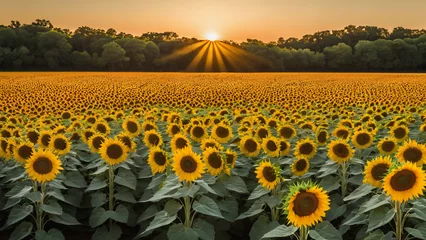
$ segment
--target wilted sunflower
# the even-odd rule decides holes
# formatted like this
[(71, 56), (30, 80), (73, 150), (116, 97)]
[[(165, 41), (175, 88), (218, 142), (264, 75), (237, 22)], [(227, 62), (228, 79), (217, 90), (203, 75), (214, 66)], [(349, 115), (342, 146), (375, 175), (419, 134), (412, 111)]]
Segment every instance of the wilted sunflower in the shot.
[(293, 138), (296, 134), (296, 130), (292, 125), (288, 124), (284, 124), (278, 128), (278, 132), (279, 136), (285, 139), (289, 139)]
[(288, 199), (285, 205), (288, 212), (287, 218), (290, 223), (297, 227), (309, 227), (322, 221), (322, 220), (326, 215), (326, 211), (330, 210), (330, 201), (327, 192), (320, 187), (316, 186), (312, 184), (308, 184), (308, 186), (302, 186), (298, 185), (296, 186), (290, 187), (290, 192), (288, 196)]
[(133, 140), (133, 139), (132, 135), (126, 132), (119, 133), (121, 134), (116, 135), (116, 138), (123, 142), (128, 148), (130, 152), (134, 152), (136, 148), (136, 144)]
[(369, 132), (366, 130), (361, 130), (355, 132), (352, 137), (352, 142), (356, 148), (360, 149), (364, 149), (370, 147), (373, 141), (373, 137), (370, 132)]
[(216, 140), (210, 137), (203, 139), (201, 143), (201, 148), (204, 152), (207, 148), (212, 147), (213, 147), (219, 150), (223, 149), (223, 146)]
[(281, 179), (280, 172), (281, 172), (278, 166), (273, 165), (269, 160), (262, 160), (256, 168), (255, 173), (259, 183), (260, 184), (265, 188), (271, 190), (273, 189), (280, 183)]
[(294, 162), (292, 163), (291, 168), (291, 172), (296, 176), (302, 176), (306, 173), (308, 172), (310, 165), (309, 160), (305, 158), (296, 158)]
[(398, 149), (398, 151), (396, 155), (400, 163), (401, 162), (410, 162), (420, 167), (425, 163), (426, 163), (426, 148), (424, 145), (420, 144), (413, 140), (410, 140), (406, 142)]
[(225, 165), (219, 150), (211, 147), (206, 149), (203, 153), (203, 160), (207, 170), (207, 172), (214, 176), (218, 176), (223, 170)]
[(113, 165), (118, 164), (126, 160), (127, 158), (128, 153), (128, 149), (124, 143), (119, 140), (115, 139), (111, 139), (107, 138), (102, 144), (100, 150), (99, 148), (99, 152), (101, 156), (108, 164)]
[(225, 143), (229, 141), (233, 136), (231, 127), (222, 123), (218, 124), (217, 124), (212, 127), (212, 131), (211, 136), (215, 139), (220, 143)]
[(319, 128), (316, 133), (316, 140), (319, 146), (323, 146), (326, 145), (327, 141), (329, 137), (328, 131), (327, 130), (323, 128)]
[(34, 144), (30, 142), (22, 142), (15, 147), (14, 155), (14, 159), (21, 164), (24, 165), (34, 152)]
[(27, 161), (25, 166), (27, 174), (31, 177), (32, 180), (42, 183), (54, 180), (63, 168), (61, 166), (61, 162), (56, 155), (49, 151), (46, 151), (39, 149), (39, 151), (33, 153)]
[(267, 155), (271, 157), (275, 157), (279, 156), (280, 152), (280, 143), (278, 139), (274, 137), (269, 137), (262, 139), (262, 146), (263, 150)]
[(230, 165), (230, 168), (234, 168), (236, 162), (237, 154), (233, 151), (229, 149), (227, 149), (225, 153), (226, 159), (226, 164)]
[(171, 140), (171, 146), (172, 152), (175, 152), (186, 147), (190, 147), (191, 146), (190, 142), (186, 136), (180, 133), (176, 134), (175, 134)]
[(354, 152), (354, 151), (351, 147), (346, 141), (342, 139), (337, 139), (339, 140), (334, 140), (329, 143), (328, 148), (328, 157), (332, 160), (340, 164), (349, 160), (353, 156)]
[(172, 166), (174, 171), (179, 178), (179, 181), (183, 181), (192, 182), (202, 177), (202, 175), (204, 172), (204, 164), (201, 160), (200, 156), (192, 151), (190, 147), (186, 147), (179, 150), (174, 154), (173, 158), (173, 162)]
[(207, 131), (202, 125), (195, 125), (194, 127), (193, 125), (190, 131), (190, 135), (191, 139), (192, 139), (197, 142), (201, 142), (202, 140), (208, 136)]
[(363, 174), (364, 174), (363, 183), (369, 184), (378, 188), (382, 188), (382, 181), (388, 172), (389, 169), (392, 165), (392, 161), (390, 157), (388, 156), (384, 157), (380, 156), (374, 159), (375, 160), (368, 161)]
[(67, 154), (70, 150), (71, 148), (71, 144), (66, 136), (62, 134), (58, 134), (58, 135), (53, 136), (50, 141), (49, 148), (53, 151), (59, 155), (63, 155)]
[(51, 140), (52, 134), (52, 132), (50, 131), (45, 130), (41, 132), (39, 137), (38, 142), (39, 146), (41, 146), (43, 148), (48, 148)]
[(163, 141), (161, 135), (155, 130), (149, 130), (144, 133), (144, 138), (143, 140), (145, 144), (148, 148), (159, 147), (163, 144)]
[(151, 148), (148, 157), (148, 164), (149, 164), (151, 168), (152, 174), (159, 173), (163, 173), (166, 169), (169, 163), (168, 156), (166, 152), (162, 150), (158, 147), (153, 147), (155, 148)]
[(342, 126), (337, 127), (339, 128), (334, 129), (333, 133), (332, 131), (332, 136), (346, 140), (350, 138), (351, 132), (349, 128)]
[(396, 138), (398, 142), (402, 142), (408, 138), (409, 130), (406, 125), (398, 125), (400, 126), (395, 126), (391, 128), (390, 133), (392, 136)]
[(287, 140), (283, 139), (280, 139), (279, 144), (280, 142), (280, 156), (284, 156), (288, 154), (290, 151), (290, 144)]
[(141, 128), (139, 123), (136, 119), (132, 118), (130, 118), (123, 122), (122, 127), (125, 131), (131, 135), (136, 137), (136, 136), (140, 135), (141, 131)]
[(296, 143), (296, 149), (294, 155), (299, 158), (303, 158), (310, 159), (316, 154), (317, 148), (316, 150), (316, 145), (314, 141), (308, 138), (300, 140)]
[(379, 141), (377, 147), (381, 155), (389, 155), (397, 151), (398, 148), (397, 139), (396, 139), (392, 137), (386, 137)]
[(405, 202), (411, 199), (416, 198), (423, 194), (426, 184), (426, 175), (424, 171), (419, 167), (409, 162), (407, 162), (402, 165), (396, 168), (392, 169), (390, 173), (383, 179), (383, 189), (386, 194), (391, 196), (392, 201)]
[(88, 141), (88, 145), (91, 151), (95, 153), (98, 153), (103, 143), (105, 142), (106, 138), (103, 134), (96, 134), (92, 136), (91, 136)]
[(244, 136), (240, 141), (240, 151), (247, 156), (251, 157), (256, 156), (259, 154), (261, 147), (260, 149), (260, 144), (257, 142), (255, 138), (248, 136)]

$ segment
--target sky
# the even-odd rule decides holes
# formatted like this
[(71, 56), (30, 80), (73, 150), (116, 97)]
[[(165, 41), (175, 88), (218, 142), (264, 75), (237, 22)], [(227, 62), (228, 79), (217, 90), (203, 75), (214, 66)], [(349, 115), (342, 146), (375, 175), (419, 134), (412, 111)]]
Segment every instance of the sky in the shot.
[(359, 0), (355, 1), (343, 0), (306, 0), (302, 1), (292, 0), (75, 0), (71, 1), (55, 0), (5, 0), (1, 3), (0, 14), (0, 24), (8, 25), (11, 20), (17, 20), (23, 23), (30, 23), (38, 18), (50, 20), (54, 26), (74, 30), (80, 26), (105, 29), (111, 28), (135, 35), (140, 35), (145, 32), (155, 32), (172, 31), (177, 33), (181, 36), (204, 39), (207, 33), (215, 31), (221, 40), (232, 40), (240, 42), (250, 38), (255, 38), (266, 42), (275, 41), (280, 37), (299, 37), (319, 31), (341, 29), (348, 25), (372, 25), (392, 29), (397, 26), (401, 26), (409, 28), (426, 28), (425, 14), (426, 10), (426, 0)]

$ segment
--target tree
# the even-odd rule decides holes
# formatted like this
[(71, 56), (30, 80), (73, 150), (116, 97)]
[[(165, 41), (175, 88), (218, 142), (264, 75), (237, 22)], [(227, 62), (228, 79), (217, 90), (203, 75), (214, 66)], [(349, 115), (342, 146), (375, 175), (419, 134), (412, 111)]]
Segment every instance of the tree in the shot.
[(10, 28), (0, 28), (0, 47), (14, 47), (15, 44), (17, 39), (17, 36), (14, 30)]
[(69, 44), (65, 35), (58, 32), (51, 31), (43, 33), (39, 33), (37, 37), (38, 39), (38, 45), (39, 55), (44, 57), (44, 59), (50, 69), (59, 69), (60, 67), (69, 63), (69, 55), (72, 49), (71, 45)]
[(327, 65), (330, 69), (335, 69), (346, 70), (350, 69), (351, 66), (353, 62), (352, 48), (344, 43), (339, 43), (338, 45), (330, 47), (326, 47), (323, 52), (324, 54)]
[(90, 55), (87, 51), (81, 52), (77, 51), (73, 51), (71, 55), (71, 63), (74, 68), (78, 70), (88, 70), (92, 69), (95, 65), (95, 63)]
[(129, 57), (129, 69), (138, 70), (142, 69), (142, 67), (146, 59), (144, 53), (145, 48), (147, 44), (145, 41), (139, 39), (133, 38), (127, 38), (123, 39), (116, 40), (116, 42), (126, 51), (126, 56)]
[(109, 66), (113, 72), (114, 70), (115, 72), (116, 67), (121, 67), (124, 63), (129, 61), (129, 57), (126, 57), (126, 52), (120, 45), (115, 42), (111, 42), (104, 45), (103, 46), (103, 51), (101, 56), (99, 60), (103, 66)]

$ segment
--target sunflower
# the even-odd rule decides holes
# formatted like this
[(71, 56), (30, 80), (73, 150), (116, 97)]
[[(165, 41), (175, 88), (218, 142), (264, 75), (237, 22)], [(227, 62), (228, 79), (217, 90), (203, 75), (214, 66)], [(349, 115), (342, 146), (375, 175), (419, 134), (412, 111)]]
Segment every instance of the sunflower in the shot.
[(6, 140), (7, 142), (7, 146), (5, 151), (3, 155), (3, 156), (7, 161), (11, 159), (14, 155), (14, 151), (17, 144), (16, 140), (14, 138), (10, 138)]
[(88, 141), (88, 145), (91, 151), (95, 153), (98, 153), (103, 143), (105, 142), (106, 138), (103, 134), (99, 134), (99, 133), (90, 137)]
[(115, 139), (106, 139), (101, 145), (99, 152), (101, 156), (108, 164), (113, 165), (118, 164), (126, 160), (127, 158), (128, 153), (128, 149), (124, 143), (119, 140)]
[(244, 136), (240, 141), (240, 151), (247, 156), (251, 157), (256, 156), (259, 154), (261, 147), (260, 149), (260, 144), (257, 142), (255, 138), (248, 136)]
[(261, 140), (265, 138), (266, 138), (271, 135), (269, 128), (265, 126), (260, 126), (262, 127), (258, 127), (255, 131), (255, 134), (256, 138)]
[(280, 156), (284, 156), (288, 154), (290, 151), (290, 144), (287, 140), (283, 139), (280, 139), (279, 144), (280, 142)]
[(323, 146), (326, 145), (327, 141), (329, 137), (328, 131), (327, 130), (323, 128), (319, 128), (316, 133), (316, 140), (319, 146)]
[(364, 149), (370, 147), (373, 141), (373, 137), (370, 132), (369, 132), (366, 130), (359, 130), (361, 131), (356, 131), (352, 137), (352, 142), (356, 148), (360, 149)]
[(192, 126), (192, 128), (190, 130), (190, 135), (191, 139), (197, 142), (201, 142), (202, 140), (208, 136), (206, 129), (201, 125), (194, 125), (196, 126)]
[(225, 165), (221, 155), (218, 149), (210, 147), (206, 149), (203, 153), (203, 160), (207, 170), (207, 172), (214, 176), (218, 176), (223, 170)]
[(291, 168), (292, 173), (296, 176), (302, 176), (306, 173), (308, 172), (310, 165), (309, 160), (305, 158), (296, 158), (294, 162), (292, 163)]
[(273, 165), (269, 160), (262, 160), (256, 168), (255, 173), (259, 183), (260, 184), (265, 188), (271, 190), (273, 189), (280, 183), (281, 179), (280, 172), (281, 172), (278, 166)]
[(97, 132), (101, 133), (102, 134), (106, 135), (110, 134), (111, 129), (110, 128), (106, 122), (102, 121), (99, 121), (95, 123), (92, 128)]
[(426, 123), (425, 123), (421, 125), (419, 129), (420, 131), (425, 132), (426, 132)]
[(398, 146), (397, 141), (398, 140), (392, 137), (386, 137), (384, 138), (378, 142), (377, 147), (381, 155), (389, 155), (397, 151)]
[(346, 141), (342, 139), (337, 139), (339, 140), (334, 140), (329, 143), (328, 148), (328, 157), (332, 160), (340, 164), (349, 160), (353, 156), (354, 152), (354, 151), (351, 147)]
[(402, 142), (406, 139), (408, 138), (409, 130), (406, 125), (398, 125), (400, 126), (395, 126), (391, 128), (390, 133), (392, 136), (396, 138), (398, 142)]
[(158, 147), (154, 147), (150, 149), (148, 157), (148, 164), (149, 164), (151, 168), (152, 174), (159, 173), (163, 173), (166, 169), (169, 163), (168, 156), (166, 152), (162, 150)]
[(231, 127), (222, 123), (220, 123), (218, 124), (213, 126), (212, 129), (212, 138), (216, 139), (219, 143), (225, 143), (229, 141), (233, 136)]
[(144, 138), (143, 140), (145, 144), (148, 148), (159, 147), (163, 144), (163, 141), (161, 136), (155, 129), (147, 131), (144, 134)]
[(70, 150), (71, 148), (71, 144), (68, 140), (66, 136), (62, 134), (60, 134), (53, 136), (51, 139), (49, 146), (50, 149), (59, 155), (63, 155), (67, 154)]
[(48, 148), (51, 140), (52, 134), (52, 132), (47, 130), (45, 130), (41, 132), (39, 137), (38, 142), (39, 146), (41, 146), (43, 148)]
[(134, 152), (136, 148), (136, 144), (133, 140), (133, 136), (126, 132), (123, 132), (119, 134), (114, 138), (116, 138), (124, 143), (128, 148), (130, 152)]
[(31, 142), (31, 143), (36, 144), (38, 143), (39, 135), (39, 134), (36, 130), (32, 129), (29, 129), (26, 134), (27, 139)]
[(31, 142), (23, 142), (19, 144), (15, 147), (14, 156), (14, 158), (15, 160), (23, 165), (25, 165), (25, 164), (29, 158), (30, 158), (34, 151), (34, 144)]
[(54, 180), (63, 168), (61, 166), (61, 162), (56, 155), (49, 151), (40, 150), (33, 153), (26, 163), (25, 166), (27, 174), (35, 181), (42, 183)]
[(230, 168), (234, 168), (236, 162), (237, 154), (233, 151), (229, 149), (227, 149), (225, 153), (226, 159), (226, 160), (227, 165), (230, 165)]
[(425, 163), (426, 163), (426, 148), (424, 145), (420, 144), (413, 140), (410, 140), (406, 142), (398, 149), (398, 151), (396, 155), (400, 163), (401, 162), (410, 162), (420, 167)]
[(122, 127), (125, 131), (131, 135), (136, 137), (136, 136), (140, 135), (141, 131), (141, 129), (140, 125), (136, 119), (134, 118), (130, 118), (123, 122)]
[(392, 170), (383, 180), (383, 189), (386, 194), (391, 196), (392, 201), (405, 202), (418, 196), (422, 195), (426, 185), (426, 175), (424, 171), (419, 167), (412, 163), (407, 162)]
[(296, 134), (296, 130), (292, 125), (288, 124), (283, 124), (285, 125), (280, 126), (278, 130), (278, 132), (279, 136), (285, 139), (289, 139), (293, 138)]
[(144, 132), (152, 130), (157, 130), (157, 127), (153, 122), (147, 121), (142, 124), (142, 129)]
[(4, 157), (3, 158), (5, 157), (8, 145), (8, 143), (7, 138), (4, 138), (0, 137), (0, 157)]
[(388, 156), (384, 157), (380, 156), (374, 159), (375, 160), (368, 161), (363, 174), (364, 174), (363, 183), (369, 184), (378, 188), (382, 188), (382, 181), (385, 176), (388, 172), (389, 169), (392, 165), (392, 161), (390, 157)]
[(350, 138), (351, 132), (349, 128), (342, 126), (337, 127), (339, 128), (334, 129), (333, 133), (332, 131), (332, 136), (346, 140)]
[(170, 137), (174, 136), (174, 135), (179, 133), (181, 132), (181, 128), (179, 124), (175, 123), (172, 123), (167, 126), (167, 132)]
[(264, 151), (267, 155), (271, 157), (275, 157), (279, 156), (280, 152), (280, 143), (278, 139), (274, 137), (269, 137), (262, 139), (262, 147)]
[(186, 147), (190, 147), (191, 146), (190, 142), (186, 136), (180, 133), (179, 133), (175, 135), (174, 135), (172, 139), (171, 140), (171, 144), (172, 152), (176, 152), (178, 150), (182, 149)]
[(300, 140), (296, 143), (296, 149), (294, 155), (297, 157), (311, 159), (316, 153), (316, 145), (314, 141), (308, 138)]
[(197, 179), (201, 178), (204, 171), (204, 164), (201, 160), (200, 156), (192, 151), (190, 147), (186, 147), (179, 150), (174, 154), (172, 167), (176, 174), (179, 178), (179, 181), (183, 181), (192, 182)]
[(201, 143), (201, 148), (204, 152), (207, 148), (212, 147), (216, 148), (220, 150), (223, 149), (223, 146), (216, 140), (210, 137), (203, 139)]
[(312, 186), (295, 186), (290, 188), (290, 194), (288, 195), (288, 199), (285, 205), (288, 212), (287, 218), (290, 223), (297, 227), (309, 227), (321, 221), (326, 215), (326, 211), (330, 210), (330, 201), (327, 192), (320, 187), (310, 184)]
[(86, 129), (82, 131), (82, 138), (83, 142), (87, 144), (89, 139), (94, 135), (95, 135), (95, 132), (91, 129)]

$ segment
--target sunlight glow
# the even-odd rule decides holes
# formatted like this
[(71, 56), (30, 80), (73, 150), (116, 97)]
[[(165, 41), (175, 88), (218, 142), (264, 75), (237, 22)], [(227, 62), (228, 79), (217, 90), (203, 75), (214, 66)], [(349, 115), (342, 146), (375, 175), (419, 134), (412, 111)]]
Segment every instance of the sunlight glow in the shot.
[(207, 32), (205, 36), (207, 40), (211, 41), (215, 41), (218, 40), (218, 36), (219, 37), (217, 33), (215, 32)]

